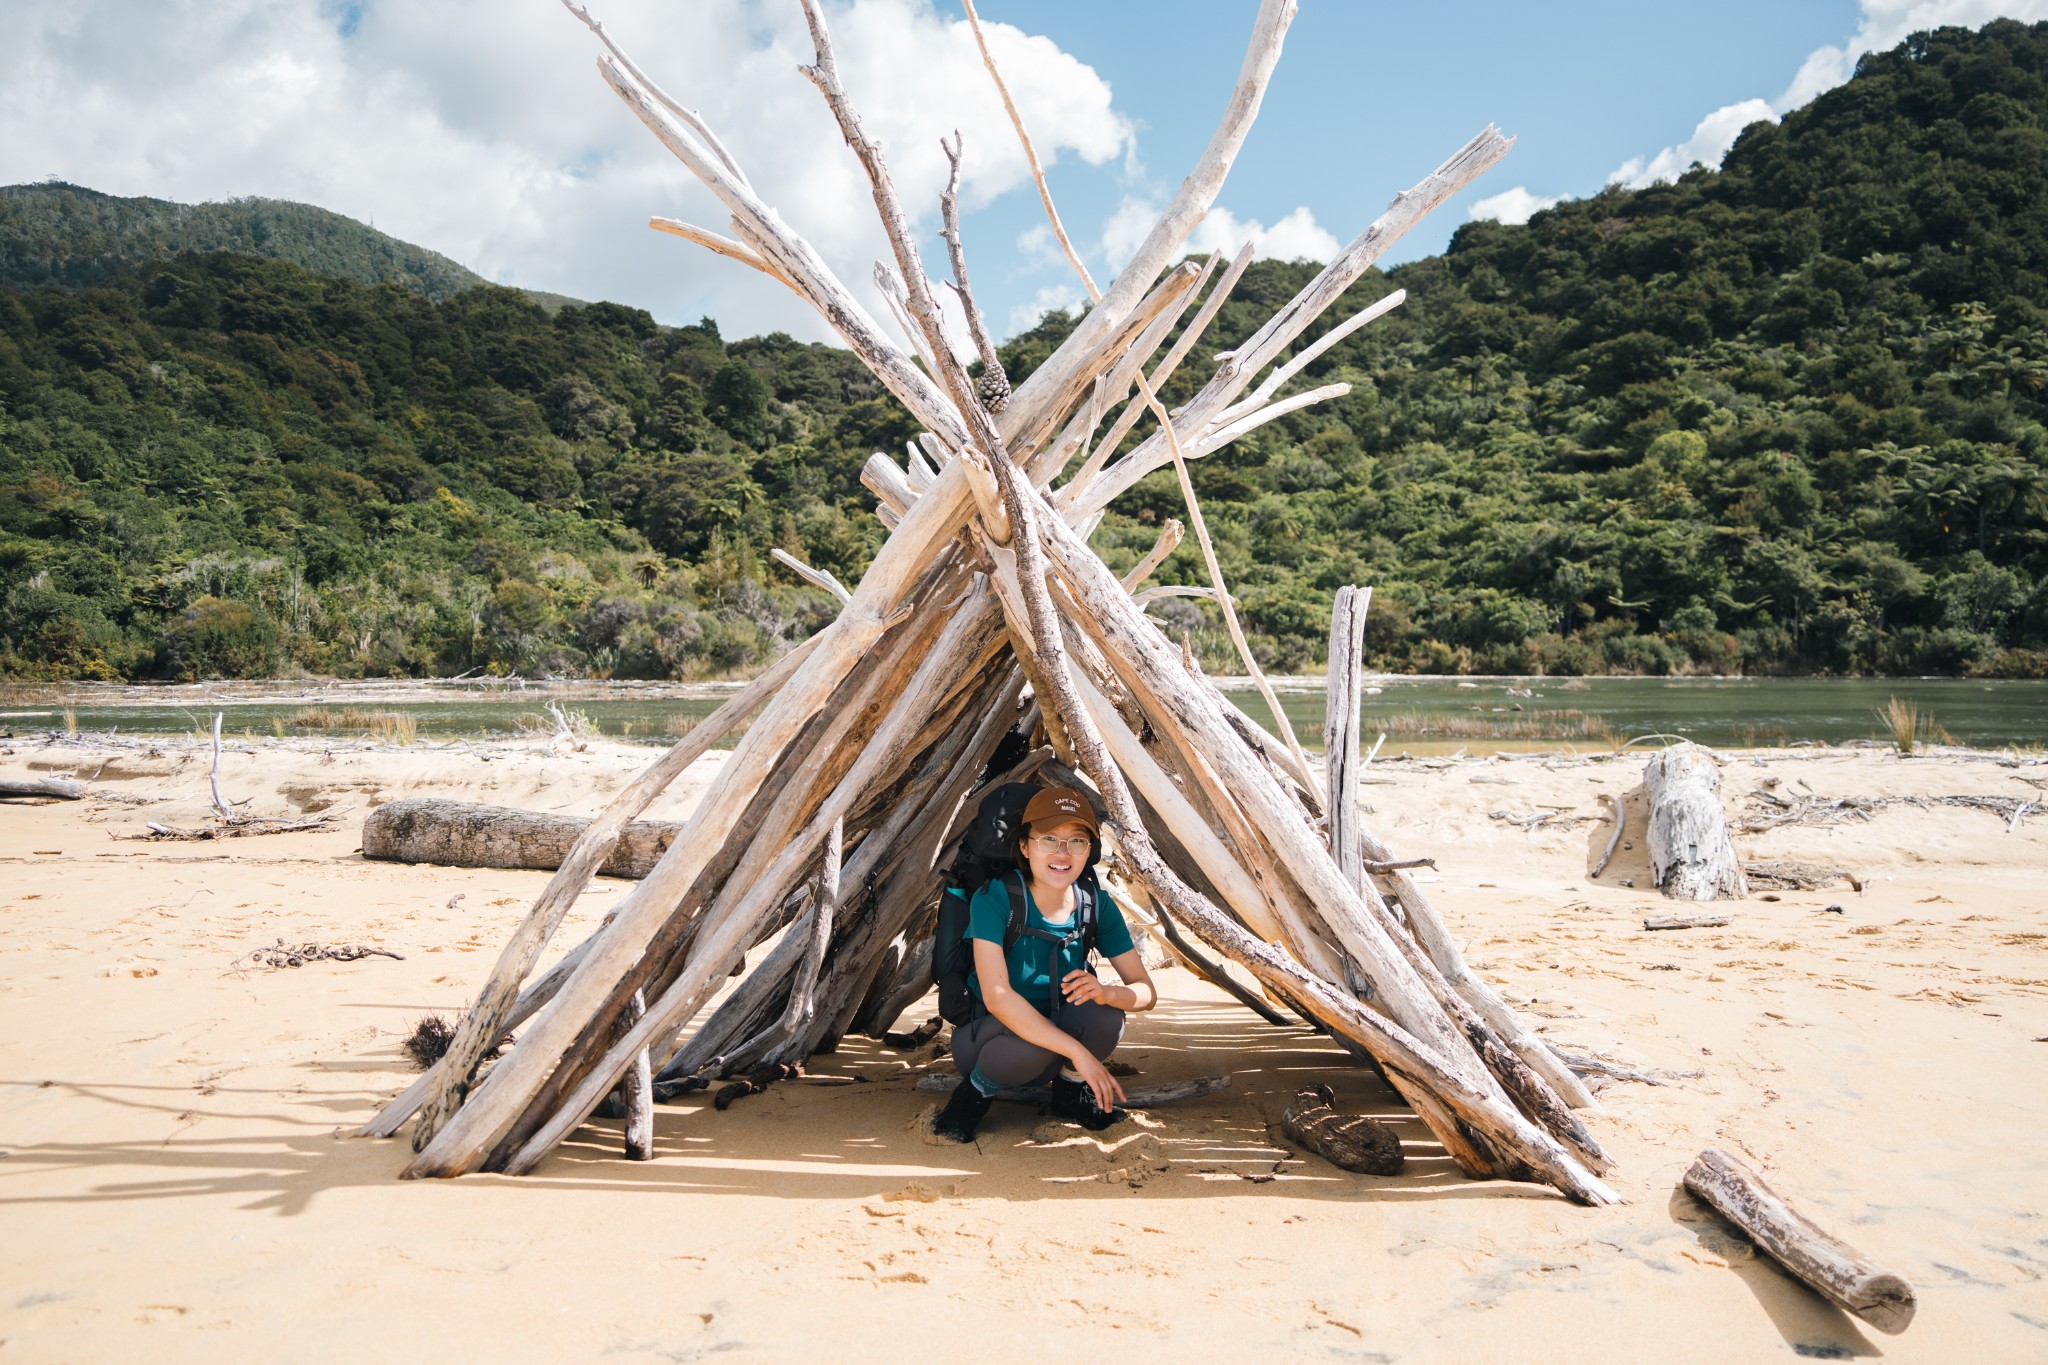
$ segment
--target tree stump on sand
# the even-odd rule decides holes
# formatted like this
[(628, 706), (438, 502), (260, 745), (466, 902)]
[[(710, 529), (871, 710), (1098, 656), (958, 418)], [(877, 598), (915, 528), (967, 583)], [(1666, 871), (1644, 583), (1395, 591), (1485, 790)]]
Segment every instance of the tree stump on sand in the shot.
[(1651, 758), (1643, 773), (1649, 801), (1648, 844), (1653, 880), (1671, 898), (1696, 901), (1743, 898), (1748, 892), (1718, 796), (1720, 777), (1710, 750), (1688, 742), (1664, 749)]
[[(376, 809), (365, 819), (362, 836), (363, 854), (370, 859), (467, 867), (553, 870), (560, 866), (590, 820), (437, 798), (394, 801)], [(678, 823), (638, 822), (627, 825), (600, 870), (603, 876), (642, 879), (666, 851), (681, 827)]]

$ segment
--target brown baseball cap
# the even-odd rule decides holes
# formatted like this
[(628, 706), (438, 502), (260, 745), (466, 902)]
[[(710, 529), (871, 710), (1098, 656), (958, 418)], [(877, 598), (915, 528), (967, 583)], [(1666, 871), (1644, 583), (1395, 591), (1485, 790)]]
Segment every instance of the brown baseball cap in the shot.
[(1053, 787), (1041, 789), (1028, 802), (1022, 816), (1023, 824), (1028, 828), (1057, 825), (1069, 821), (1076, 821), (1086, 826), (1092, 834), (1099, 833), (1099, 823), (1092, 806), (1083, 794), (1073, 788)]

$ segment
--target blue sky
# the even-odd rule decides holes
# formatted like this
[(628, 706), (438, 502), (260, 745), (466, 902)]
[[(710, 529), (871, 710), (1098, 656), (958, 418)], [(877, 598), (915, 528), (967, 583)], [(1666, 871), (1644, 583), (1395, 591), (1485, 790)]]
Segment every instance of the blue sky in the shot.
[[(721, 230), (724, 215), (596, 78), (596, 42), (553, 0), (70, 0), (64, 5), (0, 4), (0, 184), (56, 177), (115, 193), (195, 201), (247, 195), (300, 199), (366, 220), (507, 283), (635, 304), (672, 323), (713, 315), (729, 337), (776, 329), (827, 340), (825, 329), (777, 285), (645, 227), (649, 214), (678, 215)], [(1856, 55), (1937, 23), (2048, 18), (2048, 0), (1582, 0), (1570, 4), (1303, 0), (1259, 122), (1197, 244), (1228, 247), (1255, 234), (1268, 255), (1327, 254), (1489, 121), (1518, 138), (1508, 159), (1400, 244), (1390, 262), (1439, 250), (1482, 200), (1511, 222), (1548, 199), (1594, 193), (1625, 168), (1639, 180), (1717, 157), (1745, 121), (1782, 112), (1846, 77)], [(982, 0), (981, 11), (1045, 155), (1066, 221), (1102, 280), (1150, 206), (1164, 203), (1208, 138), (1237, 72), (1256, 0)], [(1044, 303), (1079, 298), (1071, 273), (1032, 236), (1041, 219), (1017, 153), (952, 0), (827, 0), (849, 87), (888, 152), (918, 229), (935, 249), (939, 132), (968, 132), (967, 233), (977, 286), (999, 332), (1025, 325)], [(684, 102), (702, 109), (740, 154), (761, 190), (860, 294), (882, 245), (857, 171), (795, 63), (809, 54), (795, 0), (591, 0), (616, 36)]]
[[(1401, 258), (1439, 251), (1474, 200), (1521, 183), (1537, 194), (1575, 196), (1597, 191), (1624, 161), (1684, 141), (1709, 110), (1785, 89), (1811, 50), (1847, 39), (1858, 27), (1854, 0), (1724, 0), (1712, 5), (1660, 2), (1393, 4), (1307, 0), (1290, 32), (1278, 75), (1224, 198), (1238, 214), (1270, 222), (1304, 203), (1341, 240), (1364, 228), (1398, 190), (1414, 182), (1490, 120), (1518, 140), (1508, 159), (1402, 245)], [(1193, 163), (1212, 128), (1241, 56), (1249, 5), (1208, 0), (1173, 5), (1080, 3), (1076, 0), (988, 0), (983, 18), (1033, 22), (1109, 80), (1121, 107), (1139, 121), (1145, 171), (1168, 187)], [(1116, 207), (1111, 177), (1068, 167), (1055, 188), (1077, 218), (1093, 221)]]

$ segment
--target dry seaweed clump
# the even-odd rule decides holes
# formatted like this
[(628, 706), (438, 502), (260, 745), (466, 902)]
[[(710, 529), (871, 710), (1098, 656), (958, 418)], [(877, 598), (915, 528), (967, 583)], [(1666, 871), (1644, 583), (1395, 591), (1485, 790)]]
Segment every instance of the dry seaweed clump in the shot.
[(437, 1015), (429, 1015), (419, 1020), (413, 1032), (404, 1042), (403, 1049), (420, 1072), (428, 1070), (445, 1055), (454, 1037), (455, 1029), (447, 1020)]
[[(457, 1031), (446, 1019), (438, 1015), (428, 1015), (419, 1020), (413, 1032), (401, 1046), (420, 1072), (429, 1070), (448, 1052)], [(482, 1061), (495, 1060), (513, 1041), (513, 1036), (507, 1032), (482, 1055)]]

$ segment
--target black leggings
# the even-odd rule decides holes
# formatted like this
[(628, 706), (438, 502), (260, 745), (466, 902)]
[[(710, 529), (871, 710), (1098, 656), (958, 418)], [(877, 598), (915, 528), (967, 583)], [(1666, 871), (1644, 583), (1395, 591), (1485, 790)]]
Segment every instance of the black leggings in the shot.
[[(1050, 1080), (1066, 1061), (1060, 1054), (1021, 1039), (991, 1014), (983, 1014), (953, 1031), (951, 1049), (958, 1073), (964, 1077), (979, 1069), (984, 1078), (1003, 1087), (1023, 1086)], [(1081, 1042), (1098, 1060), (1107, 1060), (1119, 1041), (1125, 1018), (1124, 1011), (1094, 1001), (1077, 1004), (1062, 1004), (1055, 1025)]]

